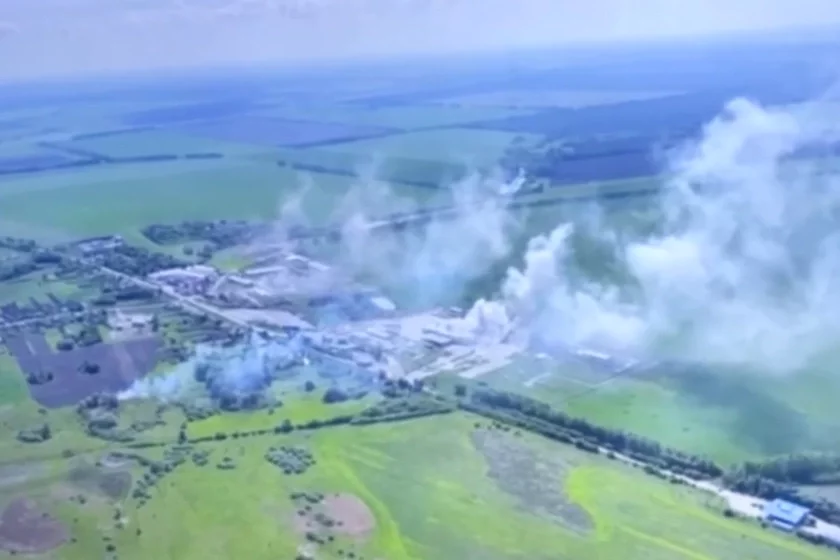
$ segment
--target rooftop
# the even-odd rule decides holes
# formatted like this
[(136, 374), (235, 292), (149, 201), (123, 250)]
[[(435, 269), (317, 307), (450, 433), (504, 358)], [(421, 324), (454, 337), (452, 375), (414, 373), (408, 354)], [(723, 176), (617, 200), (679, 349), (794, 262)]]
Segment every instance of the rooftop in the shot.
[(784, 500), (777, 499), (767, 504), (764, 511), (766, 517), (771, 520), (779, 521), (785, 524), (795, 526), (800, 525), (811, 511), (807, 508)]

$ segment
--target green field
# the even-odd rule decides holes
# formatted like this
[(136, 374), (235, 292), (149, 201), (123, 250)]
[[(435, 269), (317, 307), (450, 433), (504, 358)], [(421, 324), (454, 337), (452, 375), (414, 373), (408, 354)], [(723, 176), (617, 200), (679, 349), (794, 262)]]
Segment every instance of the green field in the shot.
[(28, 388), (23, 374), (20, 370), (17, 363), (13, 357), (3, 349), (0, 353), (0, 408), (11, 406), (27, 401), (29, 398)]
[[(138, 229), (153, 223), (178, 223), (185, 220), (244, 219), (272, 219), (277, 217), (284, 202), (301, 197), (300, 203), (308, 218), (315, 224), (323, 223), (340, 201), (357, 183), (352, 178), (316, 173), (300, 173), (267, 163), (201, 164), (179, 162), (145, 167), (107, 168), (85, 171), (59, 172), (23, 178), (0, 183), (0, 227), (4, 220), (33, 229), (58, 230), (69, 236), (84, 236), (120, 233), (128, 237), (136, 237)], [(399, 195), (410, 199), (428, 197), (429, 189), (402, 187), (397, 188)], [(92, 205), (81, 201), (95, 201)]]
[(539, 91), (510, 89), (470, 95), (458, 96), (435, 101), (445, 107), (476, 110), (496, 108), (500, 110), (505, 108), (522, 110), (555, 108), (574, 109), (661, 98), (679, 94), (682, 92), (670, 91), (624, 91), (602, 90), (572, 90), (564, 89)]
[(0, 305), (16, 302), (28, 303), (30, 297), (40, 301), (46, 301), (49, 293), (60, 298), (83, 298), (89, 291), (83, 287), (69, 281), (46, 278), (44, 272), (37, 272), (12, 280), (0, 283)]
[(408, 130), (420, 128), (450, 126), (529, 114), (532, 111), (489, 107), (449, 107), (429, 105), (413, 105), (398, 107), (362, 108), (357, 106), (332, 104), (325, 105), (281, 106), (258, 110), (257, 114), (280, 118), (297, 119), (353, 125), (376, 126)]
[(180, 133), (176, 131), (162, 130), (144, 130), (93, 138), (85, 138), (64, 142), (60, 145), (76, 149), (85, 150), (110, 157), (135, 157), (165, 154), (182, 156), (187, 154), (204, 153), (220, 153), (228, 157), (272, 151), (270, 147), (259, 146), (219, 141)]
[(747, 460), (813, 451), (832, 452), (840, 443), (840, 416), (834, 404), (840, 392), (840, 384), (827, 365), (793, 377), (775, 378), (741, 372), (713, 371), (694, 377), (663, 371), (655, 375), (628, 376), (604, 381), (602, 376), (594, 375), (583, 366), (560, 366), (547, 362), (523, 358), (513, 364), (479, 378), (490, 385), (532, 397), (600, 425), (645, 436), (677, 449), (708, 456), (724, 464), (734, 464)]
[(516, 137), (523, 137), (528, 141), (536, 141), (539, 137), (498, 131), (451, 128), (447, 129), (420, 131), (374, 139), (354, 141), (323, 148), (315, 148), (314, 151), (335, 151), (367, 158), (381, 158), (398, 157), (451, 163), (477, 167), (482, 167), (494, 164)]
[[(236, 558), (293, 558), (308, 541), (295, 521), (301, 509), (289, 497), (294, 491), (339, 496), (357, 507), (331, 513), (342, 523), (332, 531), (334, 538), (317, 548), (317, 558), (338, 559), (351, 552), (358, 558), (482, 560), (612, 558), (632, 560), (775, 560), (831, 558), (831, 553), (763, 529), (751, 523), (725, 519), (717, 502), (700, 494), (647, 477), (639, 471), (528, 436), (474, 426), (476, 419), (454, 414), (446, 417), (361, 428), (322, 429), (309, 435), (269, 436), (206, 445), (210, 463), (200, 467), (189, 461), (165, 477), (152, 491), (152, 499), (138, 510), (129, 498), (119, 510), (125, 525), (115, 524), (114, 501), (89, 490), (83, 506), (67, 498), (81, 492), (79, 480), (59, 473), (95, 461), (97, 454), (60, 464), (46, 463), (41, 480), (33, 475), (27, 485), (29, 496), (53, 504), (52, 511), (70, 527), (77, 541), (62, 548), (56, 557), (84, 560), (101, 555), (113, 543), (120, 558), (188, 560), (211, 557)], [(285, 475), (262, 457), (268, 448), (282, 445), (304, 446), (315, 459), (315, 465), (301, 475)], [(227, 456), (236, 467), (224, 470), (214, 466)]]

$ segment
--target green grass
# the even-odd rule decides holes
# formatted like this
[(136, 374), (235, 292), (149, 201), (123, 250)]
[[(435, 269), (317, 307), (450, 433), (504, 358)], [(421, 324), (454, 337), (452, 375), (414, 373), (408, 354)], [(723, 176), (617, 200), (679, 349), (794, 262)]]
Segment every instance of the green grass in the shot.
[(396, 107), (366, 108), (346, 105), (305, 106), (293, 107), (281, 106), (260, 110), (258, 114), (264, 114), (272, 117), (309, 120), (316, 122), (388, 127), (402, 129), (411, 129), (440, 126), (449, 126), (529, 114), (533, 111), (486, 107), (451, 107), (428, 105), (413, 105)]
[[(83, 173), (58, 173), (9, 181), (0, 188), (0, 224), (5, 218), (34, 227), (58, 229), (69, 235), (80, 236), (119, 233), (133, 239), (140, 238), (139, 229), (151, 223), (177, 223), (184, 220), (239, 219), (269, 219), (277, 217), (284, 201), (300, 197), (302, 209), (315, 224), (328, 219), (343, 195), (350, 191), (356, 183), (348, 178), (332, 175), (312, 173), (303, 174), (266, 163), (243, 163), (236, 165), (218, 165), (212, 163), (201, 167), (163, 164), (127, 172), (89, 170)], [(409, 198), (428, 196), (427, 190), (400, 186), (399, 193)]]
[(270, 147), (266, 147), (219, 141), (180, 133), (175, 131), (161, 130), (144, 130), (115, 135), (75, 140), (61, 143), (71, 148), (87, 150), (110, 157), (132, 157), (165, 154), (177, 155), (181, 156), (186, 154), (214, 152), (223, 154), (227, 157), (271, 151)]
[(4, 142), (0, 143), (0, 158), (7, 158), (26, 157), (36, 155), (50, 155), (54, 153), (37, 145), (36, 143), (27, 141), (13, 141), (11, 142)]
[[(334, 151), (366, 157), (379, 158), (399, 157), (477, 166), (491, 165), (497, 161), (514, 139), (523, 135), (513, 133), (485, 130), (459, 129), (455, 128), (414, 132), (375, 139), (349, 142), (312, 150), (330, 152)], [(525, 138), (535, 141), (538, 137), (531, 135)]]
[(29, 396), (27, 384), (24, 375), (21, 371), (15, 359), (9, 354), (7, 350), (3, 349), (0, 354), (0, 408), (9, 405), (14, 405), (28, 400)]
[(558, 108), (576, 109), (661, 98), (679, 94), (675, 91), (618, 91), (561, 89), (557, 90), (519, 90), (514, 89), (458, 96), (437, 101), (443, 105), (467, 109), (516, 108), (520, 110)]
[(15, 302), (28, 303), (30, 297), (40, 301), (47, 301), (47, 295), (51, 293), (60, 298), (82, 298), (90, 291), (72, 283), (60, 280), (45, 280), (43, 270), (35, 273), (12, 280), (0, 282), (0, 305)]
[(337, 404), (325, 404), (321, 398), (323, 393), (318, 392), (310, 394), (293, 396), (286, 402), (272, 413), (266, 410), (219, 415), (191, 423), (189, 429), (190, 437), (200, 437), (211, 436), (219, 432), (246, 431), (265, 428), (272, 428), (280, 424), (286, 419), (295, 424), (305, 423), (311, 420), (332, 418), (337, 416), (357, 413), (371, 404), (367, 401), (353, 401)]
[[(351, 493), (364, 501), (376, 519), (376, 530), (366, 540), (341, 537), (318, 552), (318, 558), (338, 559), (337, 548), (354, 551), (359, 557), (404, 560), (479, 558), (483, 560), (613, 558), (625, 560), (752, 560), (829, 559), (833, 553), (745, 522), (723, 518), (718, 502), (682, 487), (669, 485), (630, 468), (525, 435), (517, 442), (535, 451), (540, 460), (563, 461), (567, 474), (546, 472), (544, 483), (564, 487), (569, 500), (583, 508), (595, 524), (594, 530), (582, 536), (547, 518), (522, 509), (486, 475), (487, 463), (469, 440), (475, 418), (458, 415), (362, 428), (323, 429), (308, 435), (268, 436), (211, 444), (210, 464), (199, 468), (188, 461), (152, 490), (154, 498), (140, 510), (128, 504), (124, 511), (131, 523), (125, 530), (107, 529), (112, 508), (63, 506), (58, 510), (65, 519), (77, 519), (72, 528), (79, 541), (62, 549), (55, 557), (73, 560), (95, 557), (104, 546), (100, 534), (111, 534), (120, 558), (144, 560), (148, 558), (188, 560), (211, 557), (260, 559), (293, 557), (303, 537), (294, 533), (291, 521), (296, 511), (288, 495), (296, 491)], [(315, 455), (316, 465), (302, 475), (287, 476), (262, 458), (267, 447), (285, 443), (304, 445)], [(217, 470), (213, 465), (227, 455), (238, 464), (234, 470)]]
[(249, 266), (252, 262), (246, 255), (242, 254), (242, 248), (238, 248), (234, 247), (220, 251), (214, 254), (210, 262), (210, 264), (224, 271), (239, 271)]
[[(679, 371), (657, 370), (641, 377), (619, 379), (595, 386), (600, 377), (587, 372), (585, 367), (557, 366), (550, 363), (521, 358), (509, 366), (483, 376), (481, 380), (491, 386), (529, 396), (599, 425), (632, 432), (684, 451), (709, 456), (724, 464), (801, 452), (832, 451), (840, 444), (840, 417), (835, 404), (840, 395), (840, 383), (833, 374), (829, 360), (824, 366), (786, 377), (774, 377), (741, 371), (711, 370), (694, 374)], [(445, 389), (454, 383), (451, 379), (441, 378)]]
[(372, 152), (344, 152), (339, 150), (345, 145), (340, 145), (333, 148), (283, 149), (268, 156), (257, 156), (262, 160), (280, 161), (289, 166), (300, 166), (304, 168), (318, 168), (337, 173), (351, 174), (361, 178), (374, 177), (380, 180), (392, 182), (423, 182), (435, 185), (444, 185), (465, 175), (469, 170), (467, 165), (453, 162), (383, 154)]

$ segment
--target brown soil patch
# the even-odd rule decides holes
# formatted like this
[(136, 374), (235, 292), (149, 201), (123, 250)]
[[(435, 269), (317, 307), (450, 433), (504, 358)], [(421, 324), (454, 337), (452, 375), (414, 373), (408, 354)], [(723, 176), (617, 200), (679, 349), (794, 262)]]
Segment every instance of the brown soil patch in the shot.
[(351, 536), (364, 536), (372, 532), (376, 526), (375, 518), (366, 504), (356, 496), (349, 494), (337, 494), (326, 497), (323, 504), (326, 515), (337, 521), (336, 532)]
[(294, 530), (300, 534), (312, 533), (321, 534), (328, 533), (363, 538), (369, 535), (376, 527), (376, 521), (374, 515), (365, 503), (359, 498), (350, 494), (332, 494), (324, 497), (316, 504), (307, 506), (299, 505), (294, 521)]
[(3, 512), (0, 518), (0, 548), (9, 552), (31, 554), (43, 553), (54, 549), (65, 543), (69, 538), (69, 533), (65, 526), (58, 520), (39, 509), (36, 503), (30, 499), (19, 498), (10, 503)]

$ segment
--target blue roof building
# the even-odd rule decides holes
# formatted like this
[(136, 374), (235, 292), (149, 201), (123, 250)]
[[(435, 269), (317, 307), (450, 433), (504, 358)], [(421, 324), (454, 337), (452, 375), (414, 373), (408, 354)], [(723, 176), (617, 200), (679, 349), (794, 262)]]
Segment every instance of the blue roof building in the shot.
[(805, 523), (810, 512), (808, 508), (783, 500), (778, 499), (770, 502), (765, 506), (764, 512), (766, 521), (778, 528), (787, 531), (794, 531)]

